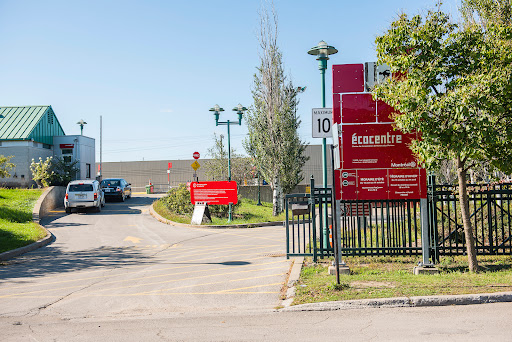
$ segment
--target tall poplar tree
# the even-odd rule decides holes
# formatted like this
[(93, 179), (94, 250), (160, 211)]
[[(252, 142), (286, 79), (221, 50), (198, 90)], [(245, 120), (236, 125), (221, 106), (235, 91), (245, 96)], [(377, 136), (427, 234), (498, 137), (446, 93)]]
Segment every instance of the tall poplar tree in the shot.
[(244, 146), (248, 154), (254, 159), (257, 168), (273, 190), (273, 214), (278, 215), (282, 210), (282, 194), (291, 190), (303, 179), (302, 168), (307, 159), (304, 155), (306, 144), (299, 138), (297, 131), (301, 121), (296, 118), (296, 110), (298, 103), (298, 90), (284, 74), (282, 59), (282, 54), (277, 43), (277, 35), (278, 29), (277, 16), (272, 5), (271, 14), (265, 7), (260, 14), (260, 33), (259, 37), (260, 51), (260, 64), (254, 77), (254, 84), (252, 92), (254, 102), (247, 113), (246, 118), (249, 134), (244, 142)]

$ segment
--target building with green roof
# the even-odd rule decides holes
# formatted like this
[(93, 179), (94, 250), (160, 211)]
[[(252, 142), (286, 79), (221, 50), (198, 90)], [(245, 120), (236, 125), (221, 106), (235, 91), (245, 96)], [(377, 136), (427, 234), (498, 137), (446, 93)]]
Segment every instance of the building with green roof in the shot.
[[(10, 172), (12, 177), (0, 179), (0, 185), (5, 186), (29, 187), (35, 184), (32, 180), (32, 174), (30, 170), (30, 165), (33, 159), (38, 162), (40, 158), (44, 160), (48, 157), (61, 156), (62, 154), (59, 146), (55, 147), (55, 139), (59, 141), (72, 139), (71, 142), (85, 140), (72, 136), (66, 136), (64, 131), (57, 118), (51, 106), (34, 106), (0, 107), (0, 155), (9, 156), (14, 156), (11, 160), (17, 166)], [(77, 160), (83, 153), (72, 153)], [(94, 152), (94, 139), (86, 138), (92, 141), (92, 149)], [(92, 156), (93, 160), (86, 163), (94, 165), (94, 156)], [(76, 150), (78, 151), (79, 147), (77, 143)]]

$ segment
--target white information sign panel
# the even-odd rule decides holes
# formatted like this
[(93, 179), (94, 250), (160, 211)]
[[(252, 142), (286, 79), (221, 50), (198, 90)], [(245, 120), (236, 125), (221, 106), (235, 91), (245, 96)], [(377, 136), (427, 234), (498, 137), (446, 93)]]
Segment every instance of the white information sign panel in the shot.
[(312, 138), (328, 138), (332, 137), (331, 132), (332, 112), (332, 108), (312, 108)]

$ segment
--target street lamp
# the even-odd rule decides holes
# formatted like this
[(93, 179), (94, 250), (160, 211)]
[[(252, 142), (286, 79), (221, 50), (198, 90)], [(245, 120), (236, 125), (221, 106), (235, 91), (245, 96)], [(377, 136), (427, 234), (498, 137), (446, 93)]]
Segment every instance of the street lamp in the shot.
[(87, 122), (86, 122), (82, 119), (78, 122), (77, 123), (79, 126), (80, 124), (81, 134), (82, 136), (83, 134), (83, 128), (85, 124), (87, 124)]
[[(225, 110), (217, 104), (212, 108), (208, 110), (214, 112), (215, 119), (216, 123), (216, 126), (223, 125), (227, 125), (228, 141), (228, 181), (231, 181), (231, 160), (230, 137), (230, 125), (241, 125), (242, 118), (243, 112), (248, 109), (239, 104), (232, 110), (237, 112), (238, 116), (238, 122), (231, 122), (230, 120), (224, 121), (219, 121), (220, 112)], [(230, 202), (229, 207), (229, 217), (228, 222), (232, 221), (232, 205)]]
[[(321, 40), (318, 45), (312, 48), (308, 52), (308, 54), (317, 56), (318, 64), (322, 79), (322, 108), (326, 108), (325, 93), (325, 71), (327, 68), (327, 60), (329, 59), (329, 55), (335, 54), (339, 51), (332, 46), (327, 45), (327, 42)], [(326, 138), (322, 138), (322, 160), (323, 182), (323, 187), (327, 189), (327, 161), (326, 142)], [(324, 216), (324, 220), (325, 224), (324, 229), (324, 245), (327, 246), (328, 244), (328, 229), (327, 212), (327, 208), (325, 205)]]

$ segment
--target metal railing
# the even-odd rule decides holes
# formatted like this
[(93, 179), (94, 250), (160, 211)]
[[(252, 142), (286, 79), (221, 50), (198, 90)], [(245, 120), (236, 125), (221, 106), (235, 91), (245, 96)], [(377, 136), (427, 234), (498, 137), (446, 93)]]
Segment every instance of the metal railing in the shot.
[(355, 201), (341, 201), (341, 241), (343, 254), (348, 255), (380, 256), (395, 255), (421, 255), (420, 200), (385, 200)]
[[(468, 184), (469, 213), (475, 239), (475, 246), (478, 254), (510, 254), (512, 250), (512, 208), (511, 204), (512, 196), (512, 183), (503, 184)], [(461, 214), (459, 200), (458, 185), (436, 185), (432, 175), (429, 179), (429, 187), (432, 192), (432, 208), (436, 208), (432, 213), (432, 224), (435, 234), (435, 254), (440, 255), (451, 255), (464, 254), (466, 251), (464, 229)]]

